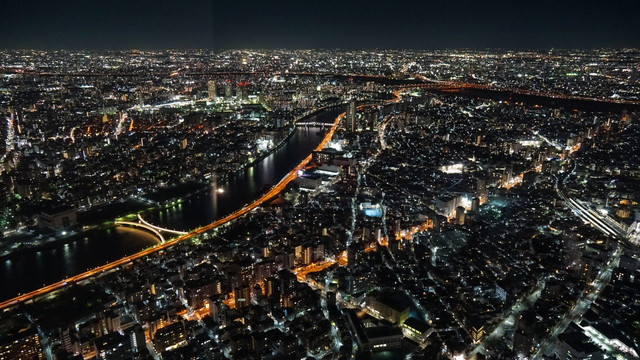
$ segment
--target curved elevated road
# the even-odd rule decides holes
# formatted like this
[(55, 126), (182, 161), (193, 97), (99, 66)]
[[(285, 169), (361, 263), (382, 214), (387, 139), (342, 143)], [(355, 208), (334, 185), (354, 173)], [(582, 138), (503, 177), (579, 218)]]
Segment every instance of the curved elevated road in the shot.
[[(0, 310), (37, 299), (38, 297), (60, 289), (70, 284), (79, 282), (126, 264), (132, 261), (162, 250), (210, 230), (241, 216), (260, 206), (284, 190), (289, 183), (296, 178), (297, 172), (308, 164), (311, 159), (311, 153), (293, 169), (276, 185), (258, 199), (235, 212), (193, 231), (155, 246), (107, 264), (68, 278), (58, 282), (5, 301), (0, 303)], [(411, 84), (403, 85), (394, 93), (395, 98), (386, 103), (398, 102), (400, 98), (399, 93), (410, 88), (492, 88), (486, 85), (450, 82), (431, 82), (433, 83)], [(640, 105), (640, 102), (616, 101), (552, 94), (533, 92), (519, 89), (517, 92), (557, 98), (567, 98), (571, 99)], [(315, 149), (320, 150), (326, 146), (331, 139), (345, 113), (341, 113), (335, 120), (327, 135)]]
[[(312, 155), (310, 154), (303, 160), (266, 193), (256, 200), (235, 212), (193, 231), (155, 246), (112, 262), (52, 284), (8, 300), (0, 303), (0, 310), (31, 301), (36, 299), (41, 296), (63, 288), (68, 285), (82, 281), (111, 270), (153, 253), (163, 250), (169, 247), (215, 228), (230, 221), (242, 216), (260, 206), (278, 194), (285, 189), (287, 185), (297, 177), (298, 170), (303, 169), (311, 160)], [(315, 150), (321, 150), (328, 144), (343, 117), (346, 113), (341, 113), (335, 120), (331, 128)], [(159, 232), (155, 228), (147, 227), (155, 232)], [(391, 102), (400, 100), (396, 93), (396, 98)], [(132, 223), (137, 227), (144, 224)]]
[(163, 235), (157, 230), (151, 226), (149, 226), (143, 223), (132, 222), (126, 221), (114, 221), (115, 226), (116, 225), (125, 225), (129, 226), (142, 228), (147, 230), (151, 232), (157, 237), (158, 237), (161, 243), (165, 243), (165, 239)]

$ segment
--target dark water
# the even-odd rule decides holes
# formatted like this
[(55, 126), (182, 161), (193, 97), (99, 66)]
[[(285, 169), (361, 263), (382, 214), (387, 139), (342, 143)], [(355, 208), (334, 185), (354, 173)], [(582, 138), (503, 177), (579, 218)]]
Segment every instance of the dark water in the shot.
[(640, 104), (617, 103), (608, 101), (562, 98), (556, 98), (540, 95), (516, 93), (504, 90), (464, 88), (453, 91), (452, 92), (458, 95), (473, 97), (477, 97), (501, 101), (520, 102), (530, 105), (537, 105), (549, 107), (557, 107), (569, 109), (575, 109), (585, 111), (602, 112), (619, 113), (625, 110), (630, 111), (636, 111), (640, 110)]
[(0, 260), (0, 301), (8, 299), (21, 293), (32, 291), (44, 285), (50, 284), (97, 266), (154, 245), (158, 243), (157, 238), (145, 231), (132, 228), (119, 227), (99, 230), (91, 230), (75, 236), (73, 240), (64, 244), (55, 244), (39, 250), (27, 250)]
[[(325, 132), (322, 128), (301, 128), (279, 149), (253, 166), (233, 177), (229, 181), (219, 183), (218, 187), (222, 189), (222, 193), (212, 190), (189, 198), (182, 203), (146, 217), (146, 220), (156, 225), (177, 230), (190, 230), (209, 223), (240, 208), (255, 199), (269, 187), (279, 182), (282, 178), (314, 149), (324, 136)], [(310, 118), (309, 121), (332, 122), (340, 112), (339, 110), (329, 110)]]
[[(157, 239), (146, 231), (121, 227), (112, 229), (92, 230), (81, 234), (67, 244), (55, 244), (37, 251), (27, 250), (0, 260), (0, 301), (37, 289), (43, 285), (50, 284), (92, 268), (134, 253), (157, 243)], [(240, 208), (245, 204), (259, 197), (266, 186), (274, 185), (313, 150), (324, 136), (325, 130), (318, 128), (299, 128), (286, 143), (272, 154), (244, 171), (232, 176), (228, 182), (218, 184), (225, 192), (219, 193), (213, 191), (203, 192), (186, 200), (175, 207), (147, 216), (146, 220), (158, 225), (170, 228), (185, 230), (192, 229), (211, 222)], [(324, 111), (312, 117), (308, 121), (332, 122), (342, 110), (333, 109)]]

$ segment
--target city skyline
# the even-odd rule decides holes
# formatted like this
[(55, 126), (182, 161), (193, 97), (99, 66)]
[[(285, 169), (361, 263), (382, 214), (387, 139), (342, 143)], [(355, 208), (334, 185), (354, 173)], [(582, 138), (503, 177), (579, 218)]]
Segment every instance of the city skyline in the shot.
[(296, 2), (290, 1), (136, 0), (9, 0), (0, 6), (0, 246), (0, 360), (487, 360), (640, 360), (640, 94), (640, 1), (354, 1)]
[(633, 299), (640, 280), (640, 91), (640, 50), (547, 50), (543, 51), (403, 50), (266, 50), (60, 51), (0, 50), (0, 267), (0, 360), (187, 359), (375, 359), (380, 357), (426, 359), (636, 359), (640, 352), (639, 303)]

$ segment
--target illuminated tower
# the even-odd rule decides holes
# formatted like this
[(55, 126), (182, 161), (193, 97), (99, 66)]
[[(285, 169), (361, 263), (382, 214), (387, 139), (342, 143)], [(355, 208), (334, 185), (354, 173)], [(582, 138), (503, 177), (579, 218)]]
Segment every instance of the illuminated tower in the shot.
[(465, 208), (462, 206), (458, 206), (457, 205), (455, 214), (456, 218), (456, 223), (460, 225), (464, 225), (465, 219)]
[(347, 114), (348, 128), (351, 132), (355, 132), (356, 128), (356, 111), (355, 100), (351, 99), (349, 103)]
[(236, 92), (236, 96), (239, 101), (243, 101), (245, 97), (245, 89), (242, 83), (241, 83), (237, 85)]
[(229, 100), (232, 96), (232, 85), (230, 80), (226, 80), (228, 81), (225, 84), (225, 99)]
[(208, 97), (210, 101), (215, 101), (216, 99), (216, 85), (215, 81), (211, 80), (209, 80), (207, 86), (208, 84)]
[(476, 191), (476, 195), (480, 200), (481, 204), (485, 202), (487, 198), (488, 194), (487, 187), (487, 182), (486, 178), (480, 176), (477, 180)]

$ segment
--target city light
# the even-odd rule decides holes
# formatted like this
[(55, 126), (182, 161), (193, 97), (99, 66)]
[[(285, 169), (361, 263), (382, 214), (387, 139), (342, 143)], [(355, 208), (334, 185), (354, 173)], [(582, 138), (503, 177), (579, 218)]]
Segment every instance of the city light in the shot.
[(638, 90), (640, 52), (634, 49), (464, 50), (289, 50), (280, 48), (268, 50), (0, 50), (0, 228), (0, 254), (4, 259), (0, 304), (0, 356), (107, 358), (171, 358), (203, 353), (213, 358), (365, 358), (378, 356), (463, 359), (516, 357), (538, 360), (550, 357), (613, 358), (637, 357), (635, 323), (640, 307), (635, 299), (640, 263), (635, 253), (640, 240), (640, 97)]

